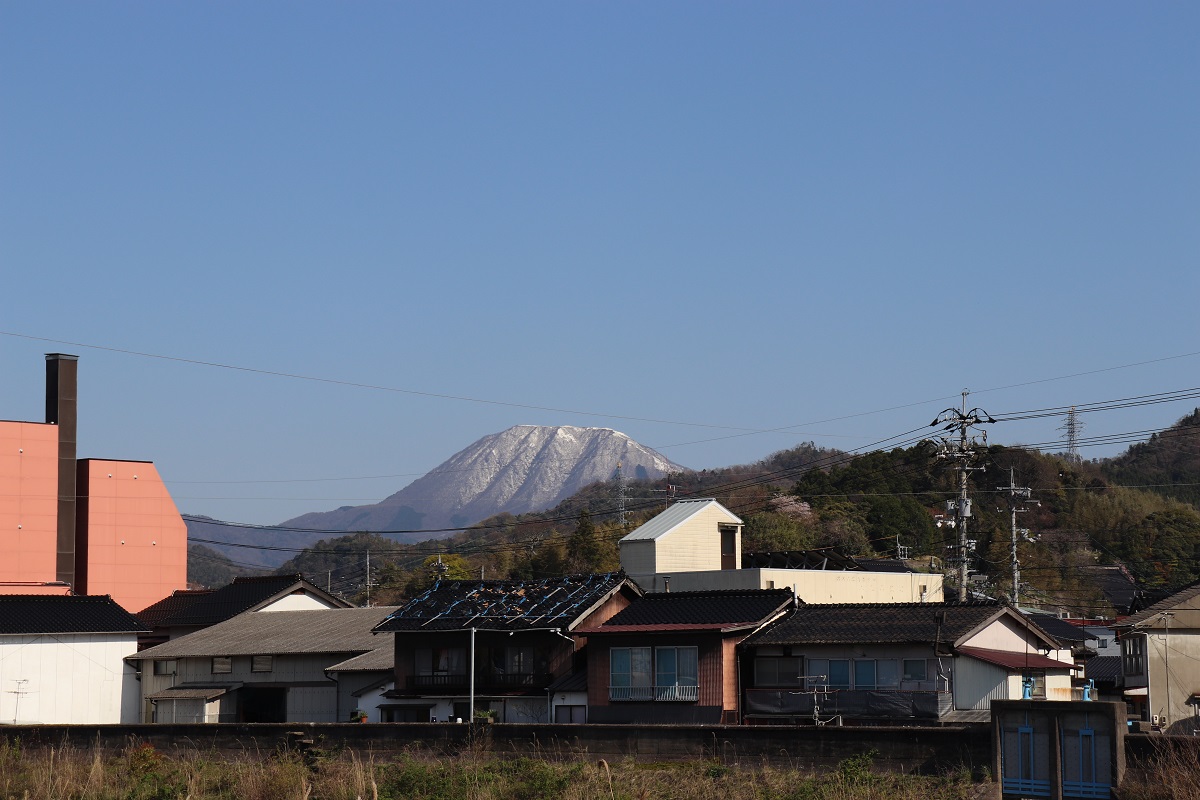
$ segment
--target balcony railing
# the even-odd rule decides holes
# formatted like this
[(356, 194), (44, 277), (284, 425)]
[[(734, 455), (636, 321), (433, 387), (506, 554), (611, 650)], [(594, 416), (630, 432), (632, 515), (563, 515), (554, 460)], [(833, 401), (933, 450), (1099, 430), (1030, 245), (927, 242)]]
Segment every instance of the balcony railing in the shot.
[[(477, 691), (506, 691), (511, 690), (543, 688), (549, 685), (553, 679), (551, 675), (543, 673), (508, 673), (491, 671), (477, 674), (475, 680)], [(466, 690), (470, 683), (468, 673), (446, 674), (414, 675), (407, 676), (406, 684), (409, 691), (450, 690)]]
[(694, 702), (698, 700), (699, 687), (694, 685), (667, 685), (663, 686), (609, 686), (610, 701), (633, 701)]

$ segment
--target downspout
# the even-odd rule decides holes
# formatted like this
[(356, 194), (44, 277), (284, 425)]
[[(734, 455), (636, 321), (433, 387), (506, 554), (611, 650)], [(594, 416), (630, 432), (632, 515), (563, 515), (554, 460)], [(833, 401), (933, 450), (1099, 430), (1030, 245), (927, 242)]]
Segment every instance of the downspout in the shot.
[(476, 628), (472, 627), (470, 630), (470, 650), (469, 683), (469, 714), (467, 722), (471, 723), (474, 717), (475, 701), (475, 659), (476, 637)]

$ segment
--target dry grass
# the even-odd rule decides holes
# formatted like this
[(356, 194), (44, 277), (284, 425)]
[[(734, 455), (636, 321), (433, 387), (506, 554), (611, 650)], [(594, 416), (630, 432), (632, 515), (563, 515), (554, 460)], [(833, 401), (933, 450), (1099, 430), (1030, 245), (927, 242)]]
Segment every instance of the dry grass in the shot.
[(1130, 771), (1121, 789), (1120, 796), (1122, 800), (1200, 800), (1200, 747), (1194, 746), (1195, 742), (1187, 740), (1180, 742), (1163, 737), (1156, 741), (1152, 739), (1156, 751), (1144, 768)]
[(988, 787), (973, 783), (967, 773), (937, 779), (872, 774), (868, 758), (849, 759), (834, 771), (816, 776), (796, 769), (762, 766), (723, 766), (715, 762), (645, 764), (628, 761), (609, 764), (561, 754), (552, 757), (499, 759), (475, 750), (442, 758), (417, 751), (381, 759), (346, 751), (307, 759), (294, 752), (246, 753), (233, 759), (190, 750), (167, 755), (146, 744), (132, 744), (119, 754), (69, 747), (24, 750), (18, 745), (0, 743), (0, 798), (18, 800), (149, 800), (222, 798), (253, 800), (535, 800), (831, 800), (972, 800)]

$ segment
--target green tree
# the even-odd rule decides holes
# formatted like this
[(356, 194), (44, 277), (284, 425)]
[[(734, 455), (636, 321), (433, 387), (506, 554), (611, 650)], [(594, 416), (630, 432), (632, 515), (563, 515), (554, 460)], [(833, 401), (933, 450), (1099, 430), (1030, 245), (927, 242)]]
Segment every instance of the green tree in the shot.
[(597, 571), (601, 567), (602, 553), (595, 526), (588, 511), (584, 508), (579, 514), (576, 528), (568, 540), (566, 558), (566, 567), (569, 572), (576, 573), (589, 573)]

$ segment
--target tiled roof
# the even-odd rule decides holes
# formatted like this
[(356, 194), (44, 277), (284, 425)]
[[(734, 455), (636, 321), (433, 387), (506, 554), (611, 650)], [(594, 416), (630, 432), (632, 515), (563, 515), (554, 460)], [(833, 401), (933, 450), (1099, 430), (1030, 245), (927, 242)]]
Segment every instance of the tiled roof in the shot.
[(135, 616), (149, 628), (154, 628), (160, 626), (163, 620), (179, 614), (188, 608), (203, 596), (211, 594), (213, 590), (205, 589), (201, 590), (177, 590), (167, 597), (139, 611)]
[(147, 627), (108, 596), (12, 595), (0, 596), (0, 635), (58, 634), (77, 633), (135, 633), (149, 631)]
[(1138, 613), (1121, 620), (1115, 627), (1124, 627), (1142, 624), (1151, 620), (1163, 612), (1170, 611), (1180, 604), (1200, 595), (1200, 582), (1196, 582), (1180, 590), (1157, 602)]
[(743, 521), (714, 499), (678, 500), (661, 513), (657, 515), (621, 539), (621, 542), (658, 539), (670, 532), (693, 516), (710, 507), (714, 507), (722, 511), (728, 523), (741, 525)]
[(382, 632), (458, 630), (472, 628), (487, 630), (518, 630), (534, 628), (567, 628), (578, 622), (589, 610), (621, 587), (625, 580), (622, 573), (604, 573), (529, 581), (440, 581), (422, 595), (412, 600), (379, 625), (376, 630)]
[(134, 657), (140, 659), (171, 659), (193, 657), (252, 655), (322, 654), (334, 653), (359, 654), (378, 649), (382, 643), (372, 632), (373, 627), (397, 609), (393, 606), (381, 607), (262, 612), (244, 614), (137, 653)]
[(990, 620), (1005, 613), (1005, 606), (995, 602), (969, 602), (965, 603), (822, 604), (802, 605), (771, 626), (750, 636), (744, 643), (748, 646), (806, 644), (927, 643), (937, 641), (952, 644)]
[(1076, 626), (1065, 620), (1045, 614), (1029, 614), (1024, 616), (1051, 636), (1066, 645), (1081, 643), (1092, 638), (1082, 627)]
[(165, 616), (158, 621), (158, 626), (208, 626), (224, 621), (265, 602), (275, 596), (301, 586), (307, 591), (320, 595), (342, 605), (349, 605), (326, 593), (297, 574), (234, 578), (233, 582), (221, 588), (201, 596), (186, 604), (177, 613)]
[(566, 674), (556, 680), (547, 687), (547, 693), (564, 692), (586, 692), (588, 687), (587, 676), (586, 671), (579, 671)]
[(660, 593), (647, 594), (637, 599), (598, 628), (588, 629), (592, 632), (612, 632), (642, 629), (676, 630), (733, 628), (761, 624), (794, 604), (794, 595), (790, 589), (769, 589), (765, 590), (725, 590)]
[(1098, 656), (1085, 661), (1085, 677), (1100, 682), (1116, 682), (1122, 674), (1122, 660), (1120, 656)]

